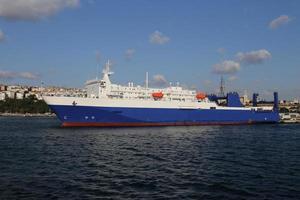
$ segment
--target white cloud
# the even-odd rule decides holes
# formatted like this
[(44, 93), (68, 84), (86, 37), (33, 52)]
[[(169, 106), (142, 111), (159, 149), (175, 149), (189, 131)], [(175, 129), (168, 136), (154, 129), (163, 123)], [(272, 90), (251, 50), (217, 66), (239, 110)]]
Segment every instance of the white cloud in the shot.
[(266, 60), (270, 59), (271, 57), (271, 53), (265, 49), (260, 49), (262, 50), (258, 50), (244, 53), (240, 52), (236, 54), (238, 61), (247, 64), (258, 64), (262, 63)]
[(4, 32), (0, 29), (0, 42), (4, 41), (5, 40), (5, 36)]
[(20, 78), (27, 79), (35, 80), (39, 78), (38, 77), (37, 75), (30, 72), (22, 72), (18, 74), (19, 79)]
[(269, 23), (269, 28), (274, 29), (275, 29), (285, 24), (286, 24), (292, 20), (288, 17), (290, 16), (285, 15), (282, 15), (277, 18), (273, 20)]
[(161, 45), (166, 43), (170, 41), (170, 38), (166, 36), (160, 32), (156, 30), (156, 31), (151, 34), (149, 38), (150, 43), (156, 44), (160, 44)]
[(232, 76), (228, 77), (229, 82), (230, 81), (234, 81), (238, 79), (238, 77), (236, 76)]
[(166, 79), (163, 75), (159, 74), (157, 74), (153, 76), (153, 81), (152, 83), (156, 86), (165, 86), (167, 84), (167, 80)]
[(226, 60), (221, 63), (215, 64), (213, 68), (213, 72), (217, 74), (233, 74), (239, 71), (240, 69), (240, 64), (238, 62), (230, 60)]
[(8, 71), (4, 71), (0, 70), (0, 79), (12, 79), (16, 77), (16, 74), (13, 72)]
[(34, 21), (39, 20), (52, 15), (56, 13), (65, 8), (69, 8), (76, 7), (79, 5), (79, 0), (0, 0), (0, 17), (3, 17), (4, 19), (11, 20), (25, 20)]
[(26, 79), (35, 80), (39, 78), (40, 77), (36, 74), (29, 72), (18, 72), (6, 71), (0, 70), (0, 79), (18, 79), (16, 78)]
[(130, 48), (126, 50), (125, 53), (125, 57), (127, 60), (131, 60), (133, 57), (136, 51), (134, 50), (136, 49)]

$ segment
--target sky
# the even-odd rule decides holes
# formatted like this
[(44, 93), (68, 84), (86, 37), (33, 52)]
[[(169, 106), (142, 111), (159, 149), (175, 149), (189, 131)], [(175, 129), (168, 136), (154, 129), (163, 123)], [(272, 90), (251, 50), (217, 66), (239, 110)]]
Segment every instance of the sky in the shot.
[(16, 84), (39, 85), (43, 82), (45, 86), (83, 87), (86, 80), (101, 76), (102, 67), (109, 58), (112, 63), (112, 81), (116, 83), (125, 84), (130, 81), (140, 85), (144, 85), (145, 73), (149, 72), (150, 86), (164, 86), (177, 83), (188, 88), (192, 88), (209, 93), (213, 93), (218, 91), (221, 76), (225, 77), (225, 91), (237, 91), (243, 94), (247, 92), (249, 96), (254, 92), (258, 92), (264, 99), (272, 98), (272, 91), (278, 91), (282, 99), (289, 99), (300, 98), (300, 37), (300, 1), (296, 0), (263, 0), (253, 0), (249, 1), (235, 0), (222, 1), (214, 0), (192, 0), (186, 1), (180, 0), (24, 0), (0, 0), (0, 84)]

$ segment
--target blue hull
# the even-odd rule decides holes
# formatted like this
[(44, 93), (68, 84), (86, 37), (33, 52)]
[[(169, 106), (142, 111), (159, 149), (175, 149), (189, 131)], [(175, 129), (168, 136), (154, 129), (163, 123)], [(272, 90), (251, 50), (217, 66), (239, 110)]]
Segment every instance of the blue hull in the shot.
[(98, 107), (76, 106), (70, 106), (48, 105), (56, 114), (64, 126), (158, 126), (181, 125), (200, 125), (223, 124), (241, 124), (264, 123), (279, 123), (279, 114), (277, 110), (271, 111), (232, 110), (223, 110), (213, 109), (209, 110), (195, 109), (181, 109), (147, 108), (132, 108), (110, 107)]

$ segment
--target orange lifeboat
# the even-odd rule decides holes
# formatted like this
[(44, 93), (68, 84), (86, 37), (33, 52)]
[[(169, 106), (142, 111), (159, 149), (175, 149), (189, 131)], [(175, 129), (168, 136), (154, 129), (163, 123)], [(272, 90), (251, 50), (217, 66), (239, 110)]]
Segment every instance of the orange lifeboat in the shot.
[(165, 95), (161, 92), (154, 92), (153, 94), (152, 92), (152, 97), (155, 99), (160, 99)]
[(206, 98), (206, 94), (202, 92), (198, 92), (196, 96), (197, 101), (198, 100), (202, 100)]

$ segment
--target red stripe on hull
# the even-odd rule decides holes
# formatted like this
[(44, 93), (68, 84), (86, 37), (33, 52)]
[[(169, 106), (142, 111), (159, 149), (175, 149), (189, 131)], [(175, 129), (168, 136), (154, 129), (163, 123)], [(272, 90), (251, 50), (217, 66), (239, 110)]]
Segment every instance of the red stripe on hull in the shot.
[(165, 123), (142, 123), (144, 122), (138, 123), (107, 123), (87, 122), (65, 122), (61, 125), (64, 127), (138, 127), (157, 126), (196, 126), (215, 125), (242, 125), (260, 123), (266, 123), (264, 122), (257, 122), (250, 121), (246, 122), (185, 122)]

